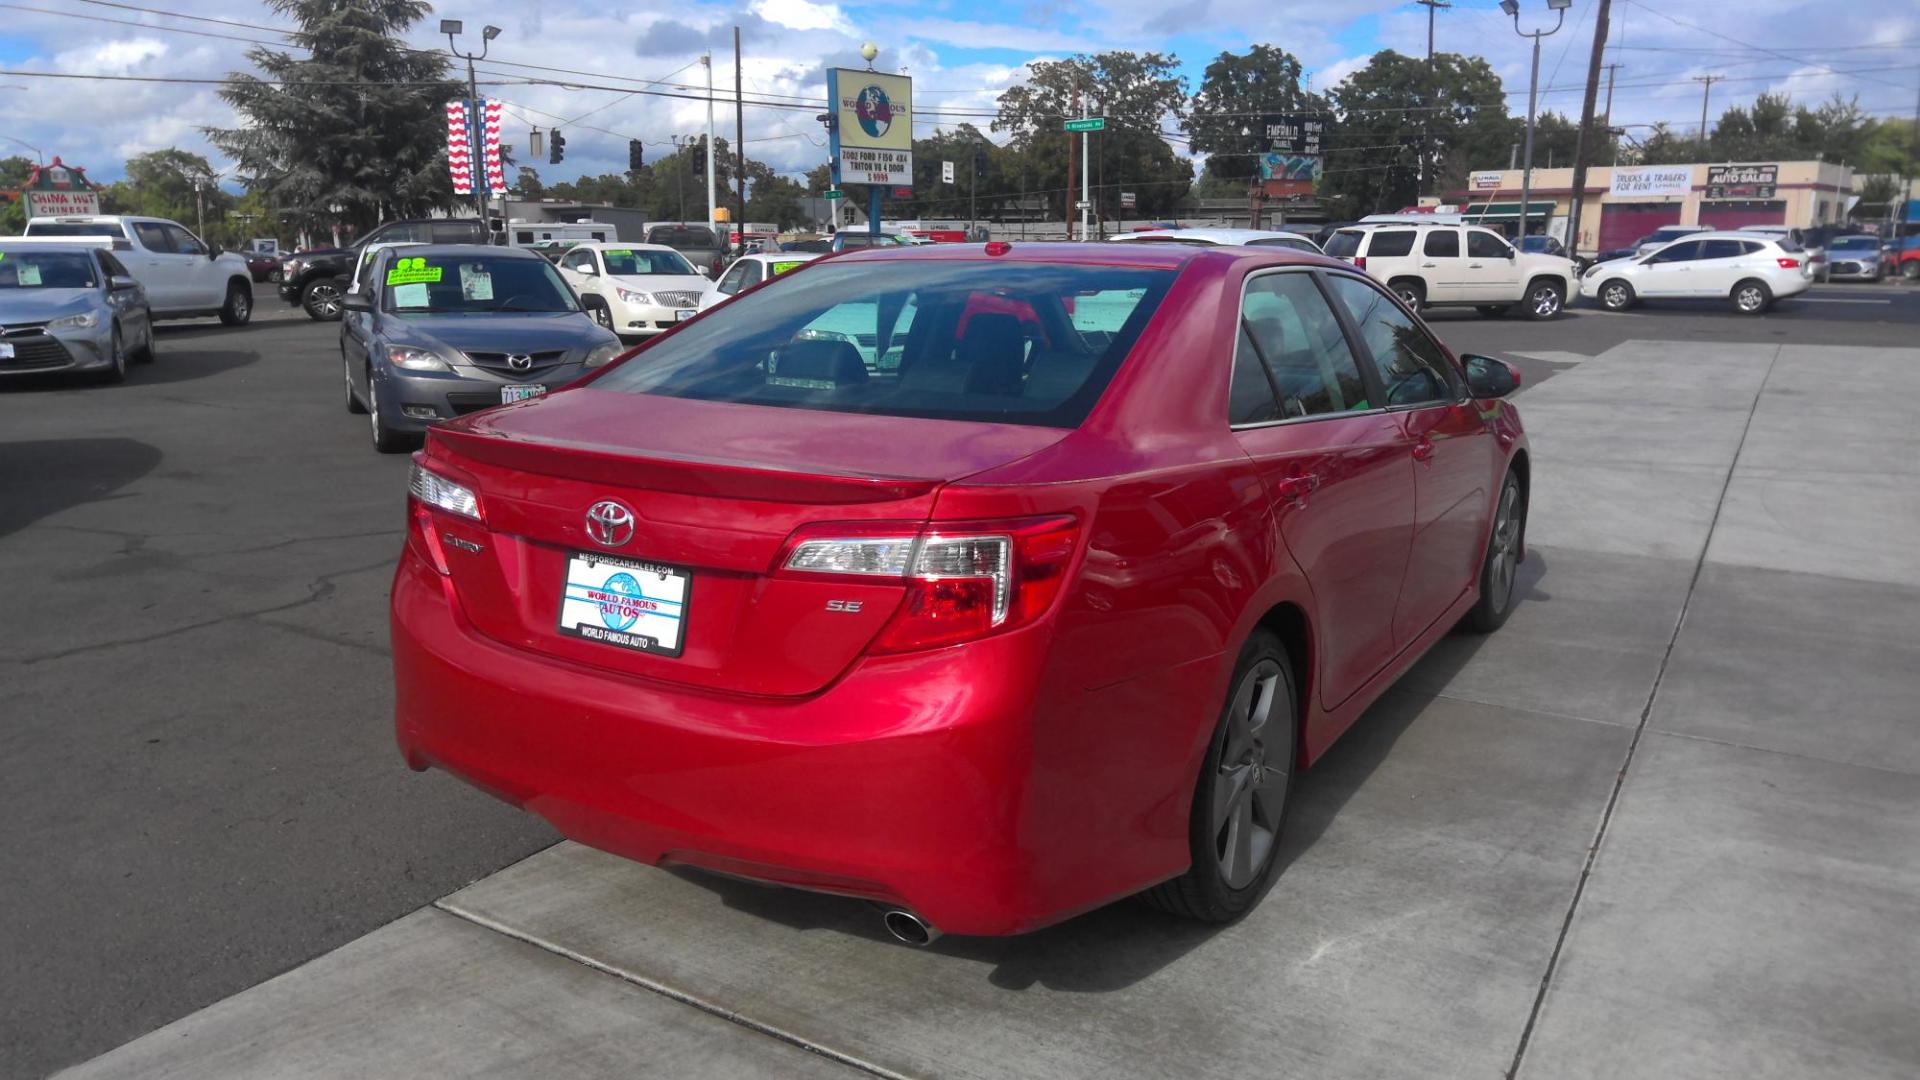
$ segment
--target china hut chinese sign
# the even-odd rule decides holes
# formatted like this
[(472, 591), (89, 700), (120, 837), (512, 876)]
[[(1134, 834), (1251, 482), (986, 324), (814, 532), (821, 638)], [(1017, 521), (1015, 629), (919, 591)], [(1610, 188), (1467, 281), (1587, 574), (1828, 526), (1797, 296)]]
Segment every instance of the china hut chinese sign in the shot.
[(80, 215), (94, 215), (100, 212), (98, 192), (84, 175), (84, 168), (65, 165), (57, 155), (51, 165), (37, 166), (30, 173), (22, 190), (29, 217)]

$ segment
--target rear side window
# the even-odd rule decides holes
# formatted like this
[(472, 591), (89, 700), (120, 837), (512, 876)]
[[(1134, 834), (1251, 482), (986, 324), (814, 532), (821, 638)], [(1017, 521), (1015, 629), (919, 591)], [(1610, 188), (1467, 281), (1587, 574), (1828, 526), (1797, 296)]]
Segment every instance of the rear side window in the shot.
[(1715, 239), (1703, 241), (1704, 248), (1701, 258), (1710, 260), (1717, 259), (1737, 258), (1743, 254), (1746, 247), (1741, 241), (1726, 239)]
[[(1294, 272), (1262, 275), (1249, 281), (1243, 298), (1241, 336), (1235, 358), (1235, 423), (1245, 423), (1268, 419), (1288, 419), (1371, 408), (1361, 371), (1336, 317), (1310, 274)], [(1247, 391), (1241, 384), (1260, 377), (1270, 384), (1269, 403), (1278, 400), (1269, 417), (1243, 419), (1237, 414)], [(1242, 368), (1254, 370), (1254, 377), (1242, 376)]]
[(1389, 257), (1410, 255), (1413, 249), (1415, 234), (1414, 230), (1388, 230), (1375, 232), (1367, 251), (1367, 257)]
[(1378, 288), (1349, 274), (1327, 275), (1333, 292), (1348, 309), (1375, 360), (1388, 407), (1416, 405), (1447, 400), (1452, 396), (1446, 361), (1438, 345)]
[(1423, 242), (1422, 253), (1429, 257), (1458, 258), (1461, 254), (1460, 233), (1452, 230), (1435, 230), (1427, 234)]
[(1357, 230), (1341, 230), (1335, 232), (1325, 245), (1324, 252), (1329, 256), (1341, 258), (1351, 258), (1358, 253), (1364, 233)]
[(648, 233), (648, 243), (665, 245), (677, 248), (710, 248), (719, 246), (713, 233), (709, 228), (698, 226), (675, 226), (655, 228)]
[(840, 412), (1071, 427), (1084, 421), (1176, 276), (1173, 270), (943, 260), (827, 264), (806, 269), (805, 288), (776, 288), (744, 294), (730, 303), (731, 318), (695, 321), (647, 350), (644, 363), (623, 363), (595, 382), (597, 388), (672, 397)]
[(479, 224), (468, 222), (449, 222), (447, 223), (435, 223), (427, 228), (433, 244), (454, 244), (477, 243), (482, 239)]

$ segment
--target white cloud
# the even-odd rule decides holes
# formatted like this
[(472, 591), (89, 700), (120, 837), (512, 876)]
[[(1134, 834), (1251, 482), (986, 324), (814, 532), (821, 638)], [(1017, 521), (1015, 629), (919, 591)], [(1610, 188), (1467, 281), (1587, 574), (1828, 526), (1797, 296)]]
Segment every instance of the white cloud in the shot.
[(796, 30), (835, 30), (849, 33), (853, 32), (852, 23), (836, 4), (813, 3), (809, 0), (754, 0), (749, 10), (771, 22)]

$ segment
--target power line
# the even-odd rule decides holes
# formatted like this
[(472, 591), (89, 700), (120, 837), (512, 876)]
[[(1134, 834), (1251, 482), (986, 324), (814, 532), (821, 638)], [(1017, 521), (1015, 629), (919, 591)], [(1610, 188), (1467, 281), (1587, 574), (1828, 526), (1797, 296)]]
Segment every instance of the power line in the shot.
[[(1822, 66), (1779, 50), (1755, 45), (1720, 32), (1673, 16), (1635, 0), (1625, 0), (1639, 9), (1673, 24), (1695, 30), (1749, 49), (1769, 54), (1805, 66), (1818, 67)], [(1886, 80), (1869, 80), (1905, 89), (1907, 85)], [(1824, 68), (1829, 74), (1841, 74), (1830, 68)]]

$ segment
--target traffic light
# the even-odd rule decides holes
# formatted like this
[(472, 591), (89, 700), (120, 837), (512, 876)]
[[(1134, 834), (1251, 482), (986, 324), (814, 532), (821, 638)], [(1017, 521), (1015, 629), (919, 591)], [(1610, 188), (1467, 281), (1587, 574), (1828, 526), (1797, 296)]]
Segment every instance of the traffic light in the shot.
[(642, 141), (632, 138), (629, 142), (629, 158), (628, 171), (637, 173), (643, 166), (643, 156)]
[(549, 164), (558, 164), (562, 162), (565, 154), (566, 140), (560, 129), (556, 127), (551, 132), (549, 159)]
[(704, 178), (706, 171), (706, 160), (703, 145), (695, 149), (693, 156), (694, 160), (692, 170), (693, 175), (697, 178)]

